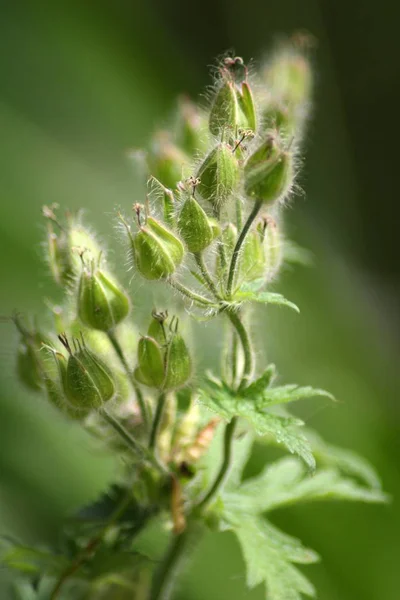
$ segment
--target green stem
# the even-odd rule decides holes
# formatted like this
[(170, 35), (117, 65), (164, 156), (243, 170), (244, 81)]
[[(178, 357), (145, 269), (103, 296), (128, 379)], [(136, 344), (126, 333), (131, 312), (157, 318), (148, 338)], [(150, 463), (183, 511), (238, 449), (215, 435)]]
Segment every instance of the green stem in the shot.
[(241, 249), (247, 235), (254, 220), (257, 216), (261, 208), (262, 204), (262, 200), (256, 200), (252, 210), (248, 217), (236, 243), (234, 250), (233, 251), (229, 271), (227, 287), (227, 297), (230, 298), (231, 297), (237, 268), (237, 264)]
[(143, 395), (134, 377), (133, 371), (130, 369), (122, 348), (118, 340), (117, 339), (114, 331), (110, 329), (107, 333), (108, 338), (110, 341), (130, 381), (135, 392), (139, 407), (143, 422), (146, 429), (148, 429), (149, 425), (149, 416), (147, 408), (144, 399)]
[(237, 310), (227, 309), (226, 313), (238, 335), (241, 343), (244, 355), (244, 365), (241, 382), (240, 381), (239, 389), (243, 388), (252, 375), (254, 367), (254, 358), (250, 338)]
[(205, 509), (215, 497), (224, 483), (231, 467), (232, 459), (232, 451), (234, 435), (238, 420), (237, 416), (233, 418), (226, 426), (224, 434), (224, 456), (222, 465), (216, 478), (210, 489), (197, 506), (197, 509), (201, 511)]
[(160, 426), (164, 410), (167, 396), (163, 391), (159, 396), (157, 403), (156, 411), (154, 417), (150, 434), (149, 445), (149, 449), (153, 451), (155, 450), (158, 431)]
[(189, 526), (183, 532), (173, 537), (169, 547), (153, 578), (149, 598), (149, 600), (170, 600), (174, 579), (179, 568), (190, 533)]
[(194, 253), (194, 257), (199, 268), (201, 274), (207, 286), (210, 291), (215, 297), (218, 301), (220, 298), (219, 294), (212, 278), (210, 274), (204, 261), (203, 255), (199, 252), (200, 253)]
[(195, 303), (203, 307), (205, 306), (210, 307), (214, 307), (216, 306), (212, 301), (201, 295), (196, 293), (174, 279), (171, 278), (167, 280), (169, 284), (183, 295), (191, 299)]
[(99, 413), (104, 419), (118, 434), (125, 443), (133, 452), (136, 456), (146, 461), (156, 468), (162, 473), (166, 474), (166, 470), (149, 451), (136, 441), (120, 422), (104, 409), (100, 409)]

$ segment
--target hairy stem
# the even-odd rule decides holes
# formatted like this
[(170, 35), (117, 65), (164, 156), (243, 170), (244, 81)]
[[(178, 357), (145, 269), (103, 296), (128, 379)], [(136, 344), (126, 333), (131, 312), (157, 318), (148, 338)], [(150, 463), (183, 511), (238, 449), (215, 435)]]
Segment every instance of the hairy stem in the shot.
[(153, 577), (150, 591), (149, 600), (168, 600), (170, 599), (175, 576), (178, 570), (185, 551), (187, 542), (190, 535), (190, 524), (182, 533), (173, 536), (165, 555)]
[(153, 454), (136, 441), (133, 437), (119, 421), (104, 409), (100, 409), (99, 413), (104, 419), (118, 434), (125, 443), (133, 452), (137, 456), (151, 464), (164, 474), (166, 472), (165, 468), (157, 461)]
[(216, 299), (220, 299), (220, 297), (216, 287), (204, 261), (203, 254), (199, 252), (200, 253), (194, 253), (194, 257), (199, 268), (201, 274), (210, 292), (214, 295)]
[(170, 278), (167, 281), (170, 285), (182, 294), (190, 299), (195, 303), (203, 307), (217, 307), (212, 301), (201, 295), (191, 290), (179, 282), (174, 279)]
[(244, 355), (244, 366), (241, 381), (239, 385), (239, 389), (243, 388), (252, 375), (254, 367), (254, 358), (250, 338), (246, 329), (240, 317), (239, 312), (231, 309), (226, 311), (228, 317), (236, 331), (241, 343)]
[(163, 391), (159, 396), (155, 413), (151, 429), (149, 443), (149, 449), (153, 451), (155, 450), (158, 431), (160, 426), (164, 410), (167, 396)]
[(228, 475), (232, 460), (232, 453), (233, 439), (238, 419), (235, 416), (226, 426), (224, 434), (224, 456), (222, 464), (217, 476), (212, 486), (200, 502), (197, 507), (198, 510), (204, 510), (215, 497), (224, 483), (227, 475)]
[(252, 224), (259, 212), (262, 205), (262, 200), (256, 200), (254, 204), (253, 208), (246, 221), (240, 234), (233, 251), (230, 265), (229, 270), (228, 280), (227, 287), (227, 295), (229, 299), (231, 297), (237, 268), (237, 264), (241, 249)]
[(110, 341), (130, 381), (135, 392), (144, 425), (148, 430), (149, 424), (149, 416), (146, 404), (145, 403), (144, 398), (139, 386), (135, 380), (133, 372), (130, 368), (127, 361), (122, 348), (116, 337), (115, 333), (112, 329), (106, 333)]

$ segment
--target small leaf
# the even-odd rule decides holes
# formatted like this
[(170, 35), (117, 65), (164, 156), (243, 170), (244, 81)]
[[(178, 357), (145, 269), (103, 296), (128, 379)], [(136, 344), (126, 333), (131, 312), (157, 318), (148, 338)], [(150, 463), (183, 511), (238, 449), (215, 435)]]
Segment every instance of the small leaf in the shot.
[(216, 387), (210, 391), (200, 390), (199, 397), (199, 401), (210, 409), (229, 421), (235, 416), (239, 416), (248, 420), (253, 426), (258, 435), (262, 436), (271, 434), (278, 443), (285, 445), (290, 452), (297, 454), (302, 458), (311, 469), (315, 469), (315, 460), (312, 454), (310, 445), (304, 435), (298, 429), (304, 424), (301, 420), (290, 417), (282, 416), (266, 412), (251, 400), (238, 396), (232, 395), (225, 389)]
[(235, 293), (235, 300), (242, 302), (245, 301), (261, 303), (266, 304), (272, 304), (284, 306), (291, 308), (299, 314), (300, 310), (297, 305), (287, 299), (282, 295), (278, 293), (270, 292), (258, 292), (249, 290), (247, 284), (243, 284), (240, 289), (240, 290)]
[(247, 575), (247, 583), (250, 589), (264, 582), (268, 600), (301, 600), (302, 594), (312, 597), (316, 596), (314, 587), (292, 563), (309, 564), (318, 561), (318, 555), (311, 550), (303, 546), (301, 542), (283, 533), (263, 519), (251, 516), (236, 515), (233, 513), (227, 517), (225, 528), (233, 530), (241, 546), (246, 567)]
[(246, 481), (234, 493), (225, 493), (223, 499), (226, 509), (247, 514), (261, 513), (297, 503), (332, 500), (347, 501), (361, 501), (369, 503), (379, 503), (387, 501), (387, 496), (380, 490), (362, 486), (354, 480), (345, 477), (336, 469), (319, 469), (312, 477), (307, 473), (302, 464), (298, 459), (286, 457), (268, 466), (259, 476)]
[(326, 397), (334, 401), (333, 395), (326, 391), (321, 389), (314, 388), (310, 386), (301, 387), (294, 384), (290, 384), (284, 386), (276, 387), (265, 391), (259, 399), (257, 399), (257, 404), (260, 408), (264, 408), (275, 405), (288, 403), (304, 399), (318, 396), (321, 397)]
[(259, 377), (246, 388), (241, 394), (245, 397), (253, 397), (258, 395), (266, 389), (272, 382), (276, 375), (276, 368), (274, 364), (270, 364), (265, 370), (260, 377)]
[(37, 573), (44, 573), (59, 574), (69, 565), (68, 561), (63, 555), (56, 555), (46, 550), (38, 549), (22, 545), (16, 545), (6, 551), (2, 558), (2, 562), (6, 567), (26, 573), (36, 574)]

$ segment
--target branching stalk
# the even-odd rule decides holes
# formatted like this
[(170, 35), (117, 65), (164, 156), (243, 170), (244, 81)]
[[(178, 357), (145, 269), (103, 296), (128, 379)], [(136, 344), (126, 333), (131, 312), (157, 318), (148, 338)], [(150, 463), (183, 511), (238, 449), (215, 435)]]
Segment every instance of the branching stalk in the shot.
[(152, 425), (150, 434), (149, 445), (149, 450), (154, 451), (156, 447), (157, 436), (161, 422), (166, 402), (167, 397), (166, 393), (162, 392), (158, 398), (157, 405)]
[(135, 380), (133, 372), (130, 368), (122, 348), (118, 340), (117, 339), (114, 331), (110, 329), (107, 333), (109, 339), (125, 371), (128, 377), (135, 392), (143, 422), (146, 429), (148, 429), (149, 425), (149, 415), (147, 407), (141, 390), (139, 386)]

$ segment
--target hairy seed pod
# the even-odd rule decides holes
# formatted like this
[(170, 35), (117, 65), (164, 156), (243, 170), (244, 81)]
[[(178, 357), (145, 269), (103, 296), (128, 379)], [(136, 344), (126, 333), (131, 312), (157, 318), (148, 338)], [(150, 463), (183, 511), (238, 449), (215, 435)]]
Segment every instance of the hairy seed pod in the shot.
[(238, 161), (230, 146), (224, 143), (221, 143), (214, 147), (204, 160), (197, 173), (200, 182), (197, 188), (202, 198), (210, 202), (214, 208), (220, 208), (229, 198), (233, 194), (237, 187), (239, 182), (239, 166)]
[(164, 387), (166, 390), (176, 389), (185, 385), (191, 376), (192, 366), (190, 355), (183, 337), (178, 333), (174, 333), (169, 343), (168, 344), (165, 359), (166, 363)]
[(211, 107), (209, 118), (209, 128), (211, 133), (216, 136), (219, 136), (227, 130), (235, 135), (238, 124), (239, 114), (239, 107), (234, 83), (228, 80), (224, 80), (215, 95), (213, 103)]
[(187, 347), (182, 337), (178, 332), (178, 320), (172, 319), (170, 325), (166, 327), (165, 322), (168, 317), (167, 313), (159, 313), (153, 312), (153, 317), (148, 330), (148, 335), (141, 338), (138, 345), (138, 365), (134, 372), (137, 380), (145, 385), (167, 391), (181, 387), (188, 381), (191, 373), (191, 361)]
[(185, 170), (189, 162), (187, 155), (171, 141), (170, 137), (168, 132), (159, 132), (155, 137), (152, 145), (147, 157), (147, 162), (150, 173), (157, 179), (167, 188), (172, 189), (176, 189), (178, 182), (185, 177)]
[(190, 252), (195, 253), (201, 252), (211, 244), (215, 237), (215, 228), (203, 209), (195, 199), (194, 197), (189, 197), (184, 203), (178, 218), (178, 224), (179, 232), (187, 247)]
[(83, 342), (76, 341), (75, 351), (72, 350), (67, 339), (63, 334), (58, 337), (69, 353), (68, 361), (63, 383), (66, 397), (68, 401), (73, 408), (85, 410), (99, 408), (114, 396), (115, 392), (115, 383), (113, 377), (109, 368), (99, 357), (89, 350)]
[(164, 381), (165, 374), (164, 369), (164, 358), (160, 344), (154, 339), (148, 336), (144, 336), (139, 340), (138, 349), (138, 366), (135, 371), (135, 378), (141, 383), (150, 387), (159, 388), (161, 387)]
[(124, 292), (109, 275), (102, 270), (92, 265), (89, 267), (84, 267), (81, 274), (78, 292), (78, 314), (83, 323), (87, 326), (102, 331), (109, 331), (124, 319), (129, 314), (129, 300)]
[(257, 230), (249, 231), (249, 233), (246, 238), (240, 258), (239, 271), (239, 278), (246, 283), (263, 277), (265, 270), (265, 257), (262, 237)]
[(197, 154), (206, 150), (208, 137), (207, 122), (207, 117), (197, 106), (186, 97), (183, 97), (179, 99), (176, 139), (178, 144), (189, 156), (193, 157)]
[(25, 387), (33, 391), (38, 391), (43, 390), (44, 386), (45, 372), (45, 356), (42, 350), (45, 345), (50, 345), (51, 341), (48, 336), (44, 335), (42, 332), (35, 328), (32, 330), (27, 329), (19, 316), (15, 315), (13, 318), (15, 324), (20, 334), (20, 339), (17, 351), (16, 368), (18, 377)]
[(293, 181), (293, 158), (291, 153), (282, 149), (278, 144), (274, 136), (268, 136), (265, 142), (247, 159), (244, 170), (245, 180), (245, 190), (247, 194), (261, 200), (266, 204), (272, 204), (285, 196), (290, 189)]
[(185, 253), (184, 247), (180, 239), (152, 217), (148, 217), (146, 223), (133, 238), (133, 247), (136, 265), (138, 270), (146, 279), (153, 280), (165, 278), (173, 274), (182, 261)]

